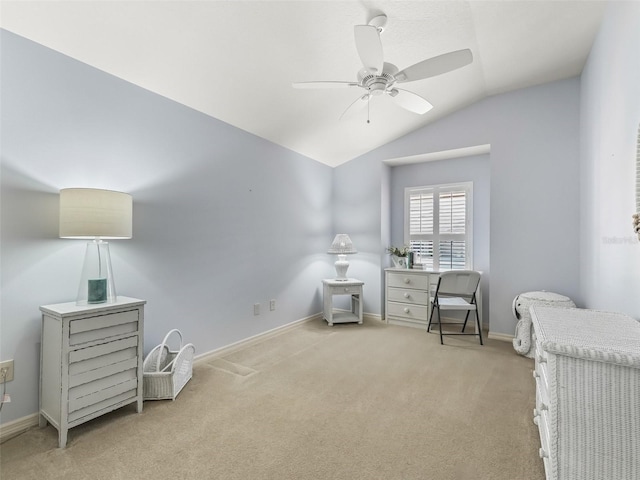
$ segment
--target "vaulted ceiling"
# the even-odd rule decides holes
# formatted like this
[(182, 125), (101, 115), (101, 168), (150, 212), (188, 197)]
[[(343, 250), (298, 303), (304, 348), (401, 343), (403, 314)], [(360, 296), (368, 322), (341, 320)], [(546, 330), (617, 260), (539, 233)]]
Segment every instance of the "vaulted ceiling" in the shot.
[[(373, 1), (237, 1), (1, 1), (0, 22), (1, 27), (149, 90), (333, 167), (389, 142), (487, 96), (574, 76), (581, 72), (598, 29), (607, 2), (554, 0), (520, 1), (403, 1), (395, 0)], [(465, 67), (425, 80), (403, 83), (402, 87), (427, 99), (434, 108), (421, 116), (401, 108), (387, 95), (372, 98), (367, 107), (339, 118), (347, 107), (363, 94), (360, 88), (304, 90), (292, 88), (292, 82), (331, 80), (354, 82), (362, 65), (354, 40), (354, 25), (362, 25), (381, 12), (388, 17), (381, 39), (385, 60), (402, 69), (421, 60), (468, 47), (473, 55), (473, 62)]]

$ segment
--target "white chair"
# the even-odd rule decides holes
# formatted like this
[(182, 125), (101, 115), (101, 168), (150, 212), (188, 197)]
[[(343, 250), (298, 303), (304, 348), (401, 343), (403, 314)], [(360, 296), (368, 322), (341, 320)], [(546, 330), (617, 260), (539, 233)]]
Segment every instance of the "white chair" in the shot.
[[(480, 344), (483, 345), (482, 330), (477, 309), (476, 294), (481, 276), (479, 272), (467, 270), (445, 271), (440, 275), (435, 294), (430, 300), (432, 305), (431, 313), (427, 330), (429, 332), (431, 327), (434, 313), (437, 309), (441, 344), (443, 344), (443, 335), (475, 335), (479, 336)], [(447, 332), (443, 333), (441, 325), (454, 324), (453, 322), (442, 322), (441, 311), (467, 311), (464, 323), (461, 332)], [(465, 333), (465, 330), (471, 311), (475, 312), (477, 328), (477, 333)]]

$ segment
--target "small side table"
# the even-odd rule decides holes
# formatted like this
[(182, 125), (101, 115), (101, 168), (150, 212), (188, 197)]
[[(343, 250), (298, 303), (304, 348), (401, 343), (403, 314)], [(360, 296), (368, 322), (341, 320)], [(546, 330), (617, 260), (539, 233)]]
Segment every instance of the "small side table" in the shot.
[[(336, 323), (347, 323), (356, 322), (359, 324), (363, 324), (363, 316), (362, 295), (364, 282), (352, 278), (345, 280), (323, 279), (323, 317), (331, 327)], [(345, 311), (333, 311), (333, 295), (351, 295), (351, 312)]]

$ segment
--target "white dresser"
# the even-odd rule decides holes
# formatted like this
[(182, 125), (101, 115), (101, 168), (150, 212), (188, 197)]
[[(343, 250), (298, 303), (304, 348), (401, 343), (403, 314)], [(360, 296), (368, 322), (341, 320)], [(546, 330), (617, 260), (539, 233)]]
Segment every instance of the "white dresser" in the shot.
[(634, 319), (622, 314), (589, 310), (532, 306), (530, 310), (533, 323), (536, 348), (534, 377), (536, 381), (536, 407), (534, 411), (534, 422), (538, 425), (541, 441), (540, 455), (543, 459), (547, 480), (640, 480), (640, 323)]
[(143, 338), (144, 300), (119, 296), (116, 303), (77, 306), (75, 302), (41, 306), (42, 318), (40, 396), (39, 424), (44, 427), (48, 421), (58, 430), (60, 448), (66, 446), (68, 429), (128, 404), (136, 402), (138, 414), (143, 410)]
[(386, 268), (385, 273), (385, 318), (387, 323), (415, 327), (427, 327), (430, 313), (430, 296), (434, 293), (437, 286), (439, 273), (422, 270), (401, 268)]

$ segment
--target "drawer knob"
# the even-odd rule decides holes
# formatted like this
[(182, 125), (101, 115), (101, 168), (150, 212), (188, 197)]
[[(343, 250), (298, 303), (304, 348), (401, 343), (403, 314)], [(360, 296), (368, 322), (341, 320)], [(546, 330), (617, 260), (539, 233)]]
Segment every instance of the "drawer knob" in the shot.
[(410, 283), (410, 279), (408, 278), (404, 278), (404, 280), (403, 280), (405, 284), (409, 284)]
[(344, 291), (347, 292), (349, 292), (349, 288), (348, 287), (344, 287)]
[(548, 405), (544, 404), (546, 403), (541, 403), (540, 410), (543, 411), (548, 411)]
[(534, 418), (538, 418), (536, 417), (540, 416), (540, 412), (536, 409), (538, 408), (534, 408), (533, 410), (533, 414)]
[(405, 307), (404, 310), (405, 313), (409, 313), (410, 311), (411, 310), (407, 307)]
[(404, 298), (408, 298), (406, 299), (410, 298), (410, 294), (408, 293), (404, 293)]
[(539, 454), (540, 458), (548, 458), (549, 456), (547, 452), (542, 448), (539, 449)]
[(535, 370), (533, 370), (533, 376), (534, 378), (538, 378), (540, 377), (539, 373)]

